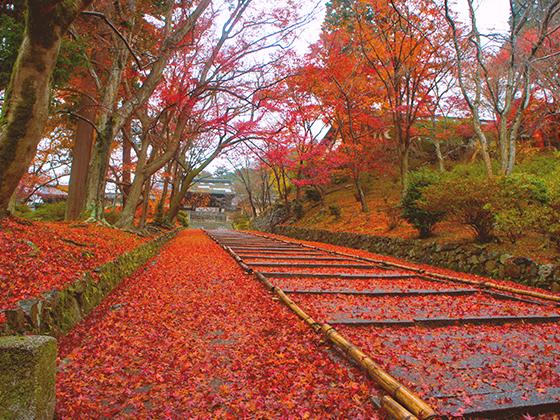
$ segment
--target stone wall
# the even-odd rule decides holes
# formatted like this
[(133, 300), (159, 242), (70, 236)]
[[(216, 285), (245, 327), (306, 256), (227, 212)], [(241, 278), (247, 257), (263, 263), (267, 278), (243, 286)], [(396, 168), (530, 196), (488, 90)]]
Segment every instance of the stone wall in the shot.
[(152, 241), (145, 243), (90, 272), (86, 273), (63, 290), (54, 290), (44, 293), (41, 298), (20, 301), (14, 309), (5, 311), (6, 322), (0, 331), (0, 335), (23, 334), (45, 334), (57, 337), (66, 334), (94, 308), (101, 302), (104, 297), (120, 283), (123, 279), (132, 274), (158, 252), (161, 247), (176, 235), (176, 230), (161, 235)]
[(298, 239), (319, 242), (365, 250), (379, 254), (392, 256), (415, 262), (428, 264), (457, 271), (476, 274), (501, 279), (509, 279), (522, 284), (539, 287), (550, 290), (560, 291), (560, 265), (548, 264), (540, 264), (529, 258), (498, 253), (489, 249), (488, 245), (459, 243), (442, 245), (434, 242), (409, 240), (345, 232), (333, 232), (325, 230), (308, 229), (282, 225), (274, 227), (274, 233)]
[(13, 336), (9, 337), (0, 337), (0, 419), (53, 419), (55, 406), (55, 386), (57, 343), (53, 337), (43, 336)]

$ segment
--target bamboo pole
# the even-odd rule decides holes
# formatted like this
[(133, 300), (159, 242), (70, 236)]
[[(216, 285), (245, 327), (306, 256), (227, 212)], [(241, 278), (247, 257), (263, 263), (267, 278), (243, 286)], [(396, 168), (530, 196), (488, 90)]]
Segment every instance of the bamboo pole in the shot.
[[(322, 333), (333, 345), (340, 350), (367, 372), (370, 377), (396, 400), (402, 404), (422, 420), (435, 418), (436, 414), (432, 408), (413, 392), (400, 383), (375, 362), (365, 353), (341, 335), (331, 326), (327, 324), (319, 324), (286, 295), (282, 289), (276, 287), (264, 276), (260, 272), (251, 270), (259, 280), (263, 282), (268, 289), (278, 296), (280, 300), (294, 312), (300, 318), (316, 331)], [(410, 412), (403, 407), (400, 411), (395, 400), (393, 405), (388, 399), (385, 404), (392, 410), (391, 412), (398, 415), (400, 413), (404, 415), (403, 417), (395, 417), (399, 419), (412, 419), (417, 417), (410, 417)], [(231, 255), (238, 262), (241, 260), (231, 248), (223, 245), (215, 238), (209, 235), (213, 240)]]
[(429, 419), (433, 418), (437, 415), (432, 408), (413, 392), (400, 383), (375, 362), (366, 354), (336, 331), (333, 327), (326, 323), (321, 325), (321, 331), (326, 337), (368, 373), (370, 377), (384, 389), (392, 397), (403, 405), (420, 419)]
[(417, 420), (417, 417), (412, 414), (401, 405), (389, 396), (383, 396), (380, 401), (380, 407), (385, 410), (390, 417), (394, 419), (409, 420)]

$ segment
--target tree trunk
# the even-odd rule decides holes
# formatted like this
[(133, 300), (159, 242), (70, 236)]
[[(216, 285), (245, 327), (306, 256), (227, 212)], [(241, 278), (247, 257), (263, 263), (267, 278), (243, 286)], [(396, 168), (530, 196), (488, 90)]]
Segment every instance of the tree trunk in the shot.
[(498, 136), (500, 155), (501, 170), (502, 174), (506, 174), (507, 170), (509, 151), (509, 141), (508, 134), (507, 119), (502, 114), (498, 130)]
[(109, 117), (104, 129), (97, 137), (95, 144), (91, 161), (89, 168), (89, 172), (87, 188), (86, 209), (90, 218), (97, 220), (102, 219), (104, 206), (106, 179), (106, 175), (109, 162), (111, 145), (114, 133), (113, 128), (112, 117)]
[(174, 223), (178, 214), (180, 210), (181, 203), (189, 189), (195, 176), (196, 176), (192, 171), (191, 174), (187, 175), (182, 182), (181, 187), (173, 197), (172, 197), (168, 211), (166, 215), (165, 220), (169, 223)]
[(123, 205), (126, 203), (131, 186), (131, 171), (130, 167), (132, 162), (131, 151), (132, 153), (132, 148), (130, 143), (132, 140), (130, 119), (122, 130), (127, 132), (123, 134), (122, 157), (123, 170), (122, 173), (122, 182), (123, 186), (122, 188), (123, 194)]
[(400, 170), (401, 190), (401, 194), (404, 195), (408, 186), (409, 170), (409, 165), (410, 145), (404, 144), (400, 146), (399, 158)]
[(149, 202), (151, 186), (151, 177), (148, 177), (148, 178), (145, 183), (144, 187), (142, 207), (141, 217), (139, 222), (139, 226), (140, 228), (144, 228), (145, 227), (148, 215), (149, 207)]
[(441, 145), (439, 140), (434, 138), (434, 143), (437, 160), (438, 164), (438, 168), (440, 172), (445, 172), (445, 168), (443, 155), (441, 151)]
[[(0, 120), (0, 217), (5, 216), (8, 212), (9, 201), (17, 187), (20, 180), (27, 170), (37, 148), (48, 115), (50, 82), (57, 58), (61, 41), (65, 28), (58, 22), (56, 16), (39, 16), (38, 6), (33, 7), (29, 6), (25, 34), (12, 73), (11, 80), (5, 93), (6, 97)], [(48, 32), (43, 35), (37, 33), (43, 20)]]
[(508, 159), (505, 172), (505, 175), (508, 176), (512, 174), (516, 161), (516, 156), (517, 134), (518, 130), (515, 128), (510, 132), (509, 144), (509, 148)]
[(181, 187), (174, 188), (174, 193), (171, 198), (169, 208), (165, 218), (165, 222), (170, 223), (174, 223), (180, 209), (181, 202), (187, 193), (195, 178), (197, 176), (211, 163), (218, 154), (220, 150), (216, 150), (214, 153), (195, 169), (190, 171), (182, 180)]
[(488, 149), (488, 142), (486, 136), (482, 130), (480, 122), (476, 116), (473, 119), (474, 125), (474, 129), (478, 137), (481, 148), (481, 151), (486, 170), (487, 176), (492, 179), (493, 176), (493, 170), (491, 158)]
[(354, 182), (356, 190), (356, 193), (357, 199), (361, 206), (361, 211), (365, 213), (369, 212), (369, 206), (368, 206), (364, 191), (363, 190), (360, 179), (360, 174), (358, 173), (359, 174), (354, 174)]
[(128, 227), (132, 225), (134, 220), (134, 216), (143, 190), (143, 186), (145, 182), (146, 177), (141, 173), (137, 173), (135, 176), (134, 181), (129, 191), (128, 197), (118, 220), (115, 225), (121, 228)]
[[(94, 128), (91, 124), (84, 120), (78, 119), (76, 130), (75, 139), (72, 151), (73, 156), (69, 183), (69, 187), (65, 218), (68, 220), (75, 220), (79, 218), (85, 206), (87, 186), (88, 169), (91, 155), (94, 138)], [(90, 121), (95, 121), (96, 112), (94, 100), (89, 95), (83, 95), (82, 97), (79, 114)]]
[(17, 205), (17, 189), (12, 195), (9, 201), (8, 208), (8, 212), (11, 214), (15, 214)]
[(46, 120), (48, 116), (50, 84), (57, 59), (61, 41), (68, 27), (78, 14), (91, 0), (61, 2), (56, 0), (47, 1), (27, 0), (25, 32), (5, 95), (4, 105), (0, 117), (0, 217), (7, 215), (10, 199), (35, 154), (37, 146), (40, 141)]
[(115, 112), (115, 107), (119, 92), (119, 88), (121, 81), (128, 52), (124, 46), (121, 46), (115, 55), (103, 93), (100, 105), (100, 111), (97, 124), (99, 132), (94, 145), (93, 152), (89, 168), (86, 201), (86, 209), (90, 218), (97, 220), (102, 219), (105, 194), (106, 177), (110, 157), (110, 153), (113, 139), (115, 135), (121, 128), (123, 121)]
[[(167, 196), (170, 184), (169, 177), (165, 176), (164, 181), (161, 198), (158, 203), (156, 209), (155, 220), (158, 224), (163, 220), (165, 203)], [(173, 162), (169, 162), (166, 172), (169, 174), (172, 173)]]

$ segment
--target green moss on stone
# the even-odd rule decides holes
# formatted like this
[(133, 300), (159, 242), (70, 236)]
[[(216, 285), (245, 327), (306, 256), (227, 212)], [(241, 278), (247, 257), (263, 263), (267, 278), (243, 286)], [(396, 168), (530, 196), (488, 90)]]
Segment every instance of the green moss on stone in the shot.
[(8, 166), (15, 155), (20, 140), (25, 134), (28, 128), (28, 124), (33, 114), (33, 108), (37, 99), (35, 84), (30, 77), (23, 82), (22, 95), (19, 101), (15, 105), (12, 120), (9, 125), (6, 134), (6, 139), (2, 144), (0, 148), (0, 166)]
[(0, 337), (0, 419), (52, 419), (54, 414), (55, 400), (55, 382), (57, 346), (55, 338), (43, 336), (9, 337)]
[[(64, 290), (60, 291), (55, 290), (44, 294), (41, 307), (39, 324), (41, 333), (59, 336), (68, 332), (101, 302), (106, 295), (110, 292), (126, 277), (131, 275), (153, 257), (164, 244), (176, 235), (175, 231), (161, 236), (153, 241), (143, 244), (135, 249), (120, 256), (113, 261), (105, 264), (97, 268), (94, 275), (87, 273), (78, 280)], [(32, 325), (26, 322), (25, 315), (21, 310), (9, 314), (13, 320), (8, 319), (11, 333), (18, 333), (33, 332)]]

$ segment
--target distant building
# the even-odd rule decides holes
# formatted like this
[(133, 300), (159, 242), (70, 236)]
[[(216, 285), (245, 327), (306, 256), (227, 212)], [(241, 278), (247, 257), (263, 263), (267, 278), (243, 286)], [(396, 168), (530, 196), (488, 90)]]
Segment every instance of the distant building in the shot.
[(50, 186), (42, 186), (36, 191), (34, 195), (38, 197), (44, 203), (53, 203), (63, 201), (67, 199), (68, 193), (59, 188)]
[(190, 189), (186, 197), (187, 209), (199, 211), (218, 212), (231, 211), (235, 209), (233, 203), (236, 195), (232, 181), (228, 179), (208, 178), (195, 179), (195, 183)]

